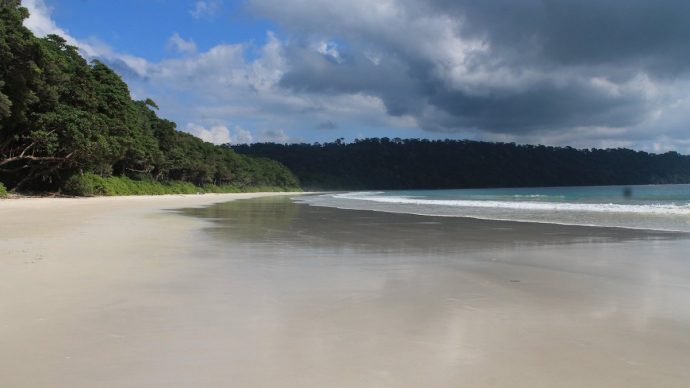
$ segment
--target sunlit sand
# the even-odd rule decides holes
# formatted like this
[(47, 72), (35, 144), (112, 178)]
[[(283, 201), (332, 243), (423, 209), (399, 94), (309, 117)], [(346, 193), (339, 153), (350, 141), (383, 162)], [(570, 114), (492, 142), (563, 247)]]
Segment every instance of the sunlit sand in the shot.
[(284, 197), (217, 203), (257, 195), (238, 195), (0, 201), (0, 387), (448, 387), (468, 386), (535, 387), (685, 386), (690, 379), (690, 270), (686, 256), (690, 249), (686, 234), (428, 217), (323, 208), (297, 204)]

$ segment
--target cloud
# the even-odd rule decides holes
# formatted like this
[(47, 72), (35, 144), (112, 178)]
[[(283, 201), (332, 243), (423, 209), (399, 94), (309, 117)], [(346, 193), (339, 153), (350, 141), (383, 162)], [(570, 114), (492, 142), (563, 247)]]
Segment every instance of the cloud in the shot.
[(186, 40), (181, 37), (176, 31), (168, 40), (168, 47), (173, 49), (181, 53), (188, 54), (196, 53), (197, 47), (196, 43), (192, 40)]
[(225, 125), (213, 125), (207, 128), (205, 126), (194, 123), (187, 123), (186, 131), (194, 135), (207, 142), (219, 145), (220, 144), (248, 144), (253, 142), (253, 137), (252, 132), (236, 125), (232, 131)]
[(253, 138), (252, 133), (248, 130), (246, 130), (236, 125), (235, 129), (235, 133), (232, 139), (231, 143), (236, 144), (248, 144), (253, 142)]
[(70, 45), (77, 41), (69, 35), (66, 31), (58, 27), (51, 17), (52, 9), (45, 4), (43, 0), (22, 0), (22, 5), (28, 9), (30, 14), (29, 18), (24, 21), (24, 25), (37, 35), (40, 36), (45, 36), (51, 34), (56, 34), (61, 36), (67, 40)]
[[(429, 12), (440, 12), (464, 17), (465, 22), (459, 33), (472, 36), (483, 36), (502, 52), (510, 51), (524, 56), (523, 50), (529, 48), (528, 55), (530, 60), (560, 65), (610, 66), (616, 64), (653, 73), (666, 75), (689, 69), (690, 48), (685, 44), (690, 36), (690, 32), (686, 27), (686, 16), (690, 10), (690, 3), (680, 0), (661, 0), (653, 2), (642, 0), (631, 0), (623, 4), (614, 0), (548, 1), (530, 0), (518, 2), (494, 0), (479, 3), (467, 0), (457, 1), (441, 0), (429, 2)], [(504, 12), (496, 12), (499, 8)]]
[[(360, 93), (380, 98), (390, 116), (409, 115), (423, 128), (433, 132), (462, 133), (491, 137), (501, 134), (526, 138), (557, 139), (559, 133), (584, 128), (636, 128), (646, 126), (678, 91), (678, 79), (690, 79), (690, 33), (684, 16), (690, 12), (690, 3), (678, 0), (620, 2), (611, 0), (557, 1), (527, 0), (518, 2), (507, 0), (472, 1), (468, 0), (394, 0), (373, 3), (366, 0), (334, 2), (324, 0), (292, 1), (288, 8), (279, 0), (251, 0), (248, 5), (254, 12), (277, 22), (284, 29), (291, 32), (291, 47), (286, 50), (287, 70), (279, 85), (295, 93), (328, 96)], [(313, 50), (314, 42), (343, 42), (335, 46), (321, 45)], [(659, 135), (657, 130), (647, 134), (651, 137)]]
[(343, 59), (340, 54), (338, 50), (338, 46), (336, 43), (327, 41), (321, 41), (312, 46), (313, 50), (314, 49), (319, 53), (325, 56), (325, 57), (329, 57), (337, 63), (342, 63)]
[(186, 128), (188, 132), (194, 135), (207, 142), (215, 144), (226, 144), (231, 142), (230, 131), (226, 126), (220, 125), (213, 126), (209, 128), (204, 127), (200, 125), (193, 123), (188, 123)]
[(283, 129), (265, 129), (260, 131), (259, 136), (259, 142), (285, 143), (289, 143), (291, 139)]
[(199, 0), (195, 2), (194, 7), (190, 10), (190, 14), (196, 19), (198, 19), (215, 15), (220, 9), (221, 4), (220, 0)]

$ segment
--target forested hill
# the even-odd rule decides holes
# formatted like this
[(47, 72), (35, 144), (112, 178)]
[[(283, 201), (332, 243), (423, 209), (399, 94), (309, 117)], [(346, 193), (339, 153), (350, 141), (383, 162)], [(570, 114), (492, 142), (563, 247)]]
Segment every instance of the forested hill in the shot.
[(239, 190), (253, 186), (297, 187), (298, 183), (290, 171), (277, 162), (237, 154), (230, 148), (206, 143), (191, 135), (176, 130), (173, 122), (156, 117), (156, 104), (152, 100), (138, 101), (132, 100), (127, 86), (119, 76), (104, 64), (97, 62), (89, 63), (59, 36), (37, 37), (21, 23), (29, 14), (18, 0), (1, 0), (0, 5), (0, 190), (3, 182), (9, 189), (40, 191), (57, 191), (69, 180), (75, 183), (74, 177), (87, 176), (102, 183), (102, 177), (119, 176), (129, 181), (162, 182), (181, 181), (200, 186), (213, 184), (231, 186)]
[(632, 184), (690, 183), (690, 157), (671, 152), (659, 155), (625, 149), (579, 149), (486, 142), (446, 140), (438, 141), (411, 139), (379, 139), (373, 138), (347, 144), (340, 141), (323, 144), (297, 144), (285, 145), (269, 143), (233, 146), (238, 153), (266, 157), (280, 161), (293, 171), (306, 189), (396, 189), (554, 186)]

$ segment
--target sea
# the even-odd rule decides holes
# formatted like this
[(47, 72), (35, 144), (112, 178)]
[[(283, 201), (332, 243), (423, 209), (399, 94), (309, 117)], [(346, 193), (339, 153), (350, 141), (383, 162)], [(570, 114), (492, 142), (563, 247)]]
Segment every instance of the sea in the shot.
[(369, 191), (331, 193), (301, 197), (300, 202), (316, 206), (324, 206), (345, 209), (365, 210), (433, 216), (456, 217), (469, 217), (478, 219), (608, 227), (690, 232), (690, 184), (668, 185), (596, 186), (474, 189), (438, 190)]

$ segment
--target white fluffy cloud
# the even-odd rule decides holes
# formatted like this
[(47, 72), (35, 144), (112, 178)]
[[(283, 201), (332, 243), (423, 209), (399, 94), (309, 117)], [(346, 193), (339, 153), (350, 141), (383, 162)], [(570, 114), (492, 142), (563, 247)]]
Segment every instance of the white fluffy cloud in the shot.
[(176, 31), (168, 40), (168, 47), (173, 49), (180, 53), (191, 54), (196, 52), (197, 46), (195, 42), (191, 39), (187, 40), (183, 39)]
[(188, 123), (187, 128), (187, 132), (192, 134), (207, 142), (215, 144), (225, 144), (230, 143), (231, 139), (229, 130), (226, 126), (220, 125), (213, 126), (209, 128), (206, 128), (200, 125), (193, 123)]
[[(289, 66), (286, 52), (290, 44), (280, 40), (268, 31), (265, 43), (259, 46), (246, 44), (220, 44), (206, 51), (149, 64), (146, 76), (130, 78), (128, 81), (136, 95), (150, 97), (160, 103), (162, 115), (180, 122), (207, 122), (211, 121), (238, 122), (246, 127), (263, 128), (280, 134), (279, 128), (291, 131), (296, 128), (310, 130), (318, 123), (330, 120), (341, 122), (353, 120), (376, 126), (410, 127), (415, 123), (408, 117), (396, 117), (387, 115), (383, 103), (379, 98), (360, 93), (325, 96), (297, 93), (282, 87), (280, 83)], [(287, 138), (262, 136), (258, 139), (271, 139), (282, 142)], [(255, 55), (248, 61), (246, 54), (249, 50)], [(309, 116), (309, 122), (305, 125), (305, 114)], [(289, 139), (301, 139), (301, 135)]]
[(253, 137), (251, 132), (238, 126), (235, 127), (235, 132), (232, 138), (231, 143), (236, 144), (248, 144), (253, 142)]
[(45, 36), (51, 34), (56, 34), (61, 36), (67, 40), (71, 44), (75, 44), (76, 40), (69, 35), (66, 31), (58, 27), (51, 17), (52, 10), (45, 4), (43, 0), (22, 0), (22, 5), (28, 9), (30, 13), (30, 17), (24, 22), (24, 25), (37, 35), (40, 36)]
[(186, 131), (194, 135), (207, 142), (215, 144), (247, 144), (253, 142), (253, 137), (250, 131), (237, 126), (231, 131), (226, 125), (214, 125), (207, 128), (201, 125), (194, 123), (187, 123)]
[(262, 142), (285, 143), (292, 141), (289, 135), (282, 129), (278, 129), (272, 130), (268, 129), (260, 130), (259, 137), (259, 141)]
[(193, 8), (190, 10), (190, 14), (197, 19), (204, 17), (211, 16), (215, 15), (220, 9), (220, 0), (197, 0), (194, 4)]

